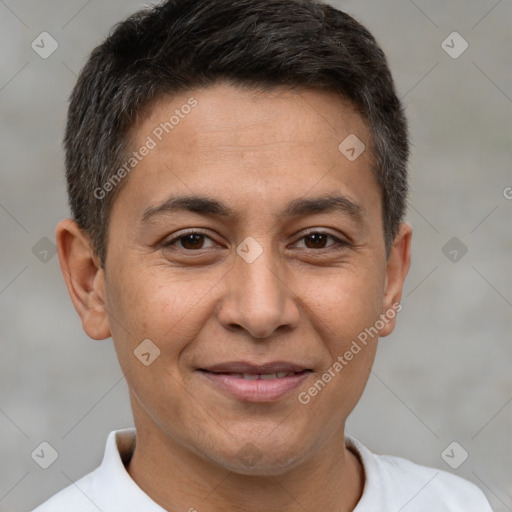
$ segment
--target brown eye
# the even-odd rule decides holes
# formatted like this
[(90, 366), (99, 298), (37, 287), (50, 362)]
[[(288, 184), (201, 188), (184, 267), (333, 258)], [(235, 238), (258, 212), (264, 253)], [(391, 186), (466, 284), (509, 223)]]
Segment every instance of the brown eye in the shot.
[[(348, 245), (347, 243), (335, 237), (329, 233), (323, 232), (312, 232), (302, 237), (298, 242), (304, 240), (304, 247), (307, 249), (325, 249), (338, 247), (342, 247)], [(327, 244), (328, 239), (334, 240), (335, 243)]]
[[(303, 238), (306, 240), (306, 246), (309, 248), (324, 248), (328, 235), (321, 233), (314, 233), (316, 234), (309, 235)], [(309, 241), (309, 246), (308, 244)]]
[(190, 234), (183, 237), (180, 237), (179, 241), (181, 241), (182, 247), (186, 249), (193, 249), (202, 248), (204, 241), (204, 235), (198, 234)]
[(205, 240), (211, 240), (211, 238), (204, 234), (200, 232), (190, 232), (174, 238), (168, 242), (163, 245), (166, 247), (178, 246), (180, 248), (191, 251), (205, 248)]

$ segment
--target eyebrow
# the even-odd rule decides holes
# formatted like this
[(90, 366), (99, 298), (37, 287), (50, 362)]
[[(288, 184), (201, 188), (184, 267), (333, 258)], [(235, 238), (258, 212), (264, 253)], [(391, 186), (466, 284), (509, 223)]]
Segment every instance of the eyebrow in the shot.
[[(298, 198), (291, 201), (281, 213), (281, 217), (288, 218), (335, 212), (340, 213), (359, 224), (364, 224), (364, 208), (347, 197), (342, 195), (324, 195), (313, 198)], [(140, 223), (147, 223), (156, 216), (183, 211), (206, 215), (225, 217), (233, 216), (235, 212), (225, 204), (213, 198), (195, 195), (170, 197), (161, 204), (147, 208), (142, 215)]]

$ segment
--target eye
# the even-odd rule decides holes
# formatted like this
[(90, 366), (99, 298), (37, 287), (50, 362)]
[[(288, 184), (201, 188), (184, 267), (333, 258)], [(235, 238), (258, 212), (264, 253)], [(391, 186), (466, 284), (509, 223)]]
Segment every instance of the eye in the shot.
[[(298, 243), (304, 239), (305, 247), (307, 249), (326, 249), (330, 248), (334, 246), (340, 247), (349, 246), (348, 242), (346, 242), (335, 237), (331, 234), (326, 232), (320, 231), (311, 231), (301, 238)], [(329, 245), (325, 246), (326, 242), (329, 238), (334, 240), (334, 244)]]
[[(199, 231), (191, 231), (180, 234), (162, 244), (165, 247), (176, 247), (190, 251), (199, 250), (215, 246), (213, 239), (204, 233)], [(295, 246), (304, 240), (304, 246), (298, 248), (313, 249), (320, 249), (341, 248), (349, 245), (348, 242), (339, 239), (330, 233), (321, 231), (311, 231), (299, 239)], [(325, 245), (330, 238), (335, 243)], [(206, 240), (210, 240), (210, 245), (205, 245)]]
[[(179, 245), (183, 249), (190, 250), (194, 250), (207, 248), (204, 243), (206, 238), (207, 239), (213, 242), (211, 238), (204, 233), (197, 231), (193, 231), (181, 234), (168, 241), (164, 242), (163, 246), (167, 247)], [(215, 246), (211, 245), (210, 247)]]

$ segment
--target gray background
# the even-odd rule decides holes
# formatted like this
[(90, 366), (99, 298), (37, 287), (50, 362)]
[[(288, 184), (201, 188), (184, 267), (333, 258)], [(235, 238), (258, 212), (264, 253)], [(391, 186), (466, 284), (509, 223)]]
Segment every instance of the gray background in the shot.
[[(351, 1), (332, 3), (356, 17), (374, 33), (388, 56), (400, 96), (404, 99), (412, 131), (411, 194), (407, 220), (413, 225), (413, 260), (403, 299), (404, 308), (394, 335), (381, 340), (377, 361), (363, 398), (349, 421), (348, 431), (378, 453), (390, 453), (458, 474), (480, 485), (497, 512), (512, 510), (512, 346), (512, 239), (511, 235), (512, 193), (512, 127), (512, 0), (446, 1), (407, 0)], [(107, 34), (111, 26), (144, 4), (134, 0), (70, 0), (66, 1), (0, 0), (0, 172), (0, 223), (2, 242), (0, 277), (0, 512), (26, 511), (99, 465), (109, 431), (132, 425), (126, 385), (116, 359), (111, 340), (95, 343), (84, 334), (61, 277), (57, 255), (41, 262), (45, 245), (32, 249), (44, 236), (54, 241), (54, 228), (59, 219), (68, 216), (61, 143), (69, 93), (88, 54)], [(32, 451), (45, 440), (57, 450), (59, 457), (51, 467), (43, 471), (31, 457)], [(45, 30), (60, 44), (56, 52), (44, 60), (31, 49), (31, 42)], [(453, 440), (469, 452), (469, 458), (457, 469), (450, 468), (440, 455)], [(440, 44), (455, 30), (469, 43), (469, 47), (457, 60), (449, 56)], [(468, 253), (454, 263), (441, 250), (453, 236), (468, 248)]]

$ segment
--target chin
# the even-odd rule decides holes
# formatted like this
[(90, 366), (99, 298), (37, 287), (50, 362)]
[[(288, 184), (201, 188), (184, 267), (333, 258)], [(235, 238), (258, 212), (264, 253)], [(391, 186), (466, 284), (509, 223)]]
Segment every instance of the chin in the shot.
[(287, 441), (283, 440), (263, 443), (260, 437), (253, 442), (249, 440), (243, 444), (235, 446), (231, 445), (224, 453), (209, 454), (209, 456), (214, 463), (232, 472), (240, 475), (255, 476), (275, 476), (283, 474), (298, 466), (305, 458), (305, 452), (303, 444), (289, 439)]

